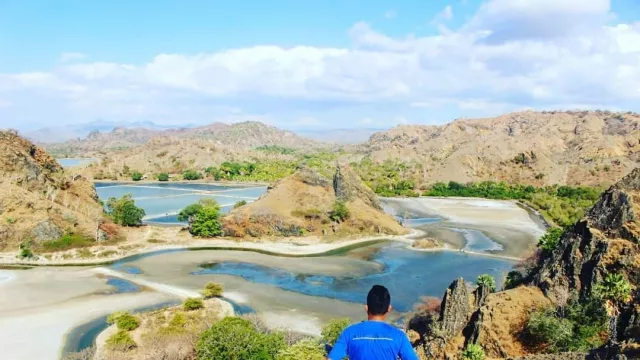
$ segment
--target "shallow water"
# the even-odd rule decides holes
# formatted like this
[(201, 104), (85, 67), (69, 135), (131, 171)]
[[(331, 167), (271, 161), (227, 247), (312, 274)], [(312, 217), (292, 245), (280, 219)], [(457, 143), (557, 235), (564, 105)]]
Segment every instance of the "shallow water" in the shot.
[(99, 159), (89, 158), (60, 158), (55, 160), (62, 166), (66, 168), (75, 167), (84, 167), (92, 163), (93, 162), (95, 162)]

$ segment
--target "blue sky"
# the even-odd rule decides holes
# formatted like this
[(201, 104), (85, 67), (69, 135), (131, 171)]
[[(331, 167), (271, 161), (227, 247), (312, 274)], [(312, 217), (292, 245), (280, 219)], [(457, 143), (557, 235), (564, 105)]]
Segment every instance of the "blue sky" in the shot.
[(439, 124), (460, 117), (479, 117), (526, 109), (593, 108), (640, 111), (640, 2), (633, 0), (471, 0), (435, 1), (422, 0), (228, 1), (157, 1), (0, 0), (0, 126), (28, 130), (40, 127), (102, 120), (119, 121), (151, 121), (168, 124), (201, 124), (219, 121), (259, 120), (289, 129), (364, 127), (389, 127), (403, 123)]

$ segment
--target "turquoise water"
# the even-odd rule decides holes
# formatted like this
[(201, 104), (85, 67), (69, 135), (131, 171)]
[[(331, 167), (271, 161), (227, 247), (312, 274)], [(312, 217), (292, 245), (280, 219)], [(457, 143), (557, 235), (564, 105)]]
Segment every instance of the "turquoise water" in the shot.
[(211, 184), (165, 183), (144, 183), (140, 184), (128, 183), (95, 183), (96, 189), (99, 197), (104, 201), (112, 197), (120, 197), (126, 194), (131, 194), (137, 205), (145, 210), (146, 214), (144, 221), (148, 223), (169, 224), (184, 224), (177, 220), (177, 213), (186, 207), (203, 199), (214, 199), (221, 205), (222, 213), (228, 213), (232, 209), (234, 204), (242, 200), (252, 202), (266, 192), (266, 186), (227, 186)]
[(84, 167), (88, 165), (93, 162), (97, 161), (97, 159), (89, 158), (60, 158), (55, 160), (62, 166), (66, 168), (75, 167), (80, 167), (80, 166)]

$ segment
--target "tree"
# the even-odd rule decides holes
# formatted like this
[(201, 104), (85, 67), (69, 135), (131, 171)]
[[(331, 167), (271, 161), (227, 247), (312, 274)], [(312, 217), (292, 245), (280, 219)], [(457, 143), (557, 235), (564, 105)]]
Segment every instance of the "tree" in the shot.
[(167, 173), (161, 173), (157, 175), (158, 182), (159, 181), (168, 181), (169, 179), (169, 174)]
[(197, 180), (202, 179), (202, 175), (198, 172), (194, 170), (186, 170), (183, 174), (183, 178), (186, 180)]
[(332, 212), (331, 210), (330, 217), (331, 219), (337, 222), (341, 222), (349, 218), (350, 216), (350, 212), (348, 208), (344, 202), (342, 201), (336, 200), (333, 205)]
[(201, 199), (198, 203), (190, 205), (181, 211), (178, 215), (178, 221), (189, 221), (189, 230), (192, 235), (204, 237), (212, 237), (219, 236), (223, 234), (220, 222), (220, 207), (216, 201), (212, 199)]
[(233, 207), (235, 209), (243, 206), (247, 204), (247, 201), (246, 200), (243, 200), (236, 202)]
[(196, 346), (196, 356), (198, 360), (222, 359), (229, 360), (271, 360), (285, 347), (284, 336), (278, 333), (270, 334), (263, 334), (258, 331), (251, 322), (245, 319), (234, 317), (228, 317), (216, 323), (203, 333)]
[(107, 202), (107, 212), (113, 219), (114, 223), (124, 226), (138, 226), (142, 224), (142, 220), (146, 214), (144, 209), (136, 207), (131, 194), (127, 194), (119, 199), (112, 197)]
[(221, 297), (224, 291), (222, 285), (212, 282), (208, 282), (205, 286), (203, 292), (202, 290), (202, 294), (206, 300), (207, 299), (217, 297)]
[(538, 242), (538, 247), (545, 253), (550, 253), (556, 248), (563, 233), (562, 229), (554, 227), (547, 229), (546, 234), (541, 237)]
[(516, 270), (513, 270), (508, 273), (505, 279), (504, 288), (506, 290), (515, 288), (523, 282), (523, 276), (521, 272)]
[(340, 319), (336, 319), (332, 320), (328, 323), (323, 326), (321, 332), (322, 337), (327, 344), (334, 345), (338, 338), (345, 328), (351, 324), (351, 320), (347, 318)]
[(477, 285), (480, 287), (488, 287), (491, 291), (495, 291), (496, 287), (496, 283), (494, 278), (488, 274), (484, 274), (477, 277)]
[(132, 180), (134, 181), (138, 181), (142, 180), (143, 176), (144, 175), (137, 171), (134, 171), (131, 175)]

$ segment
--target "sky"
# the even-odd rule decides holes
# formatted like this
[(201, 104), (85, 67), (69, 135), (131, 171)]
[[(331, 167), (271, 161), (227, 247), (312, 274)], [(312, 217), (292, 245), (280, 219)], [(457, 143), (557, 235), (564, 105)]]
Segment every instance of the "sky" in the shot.
[(512, 111), (564, 109), (604, 109), (640, 112), (640, 0), (264, 0), (102, 1), (70, 0), (0, 0), (0, 126), (24, 130), (100, 121), (128, 122), (151, 121), (160, 124), (180, 125), (257, 120), (291, 130), (346, 128), (388, 128), (400, 124), (441, 124), (455, 119), (493, 116)]

